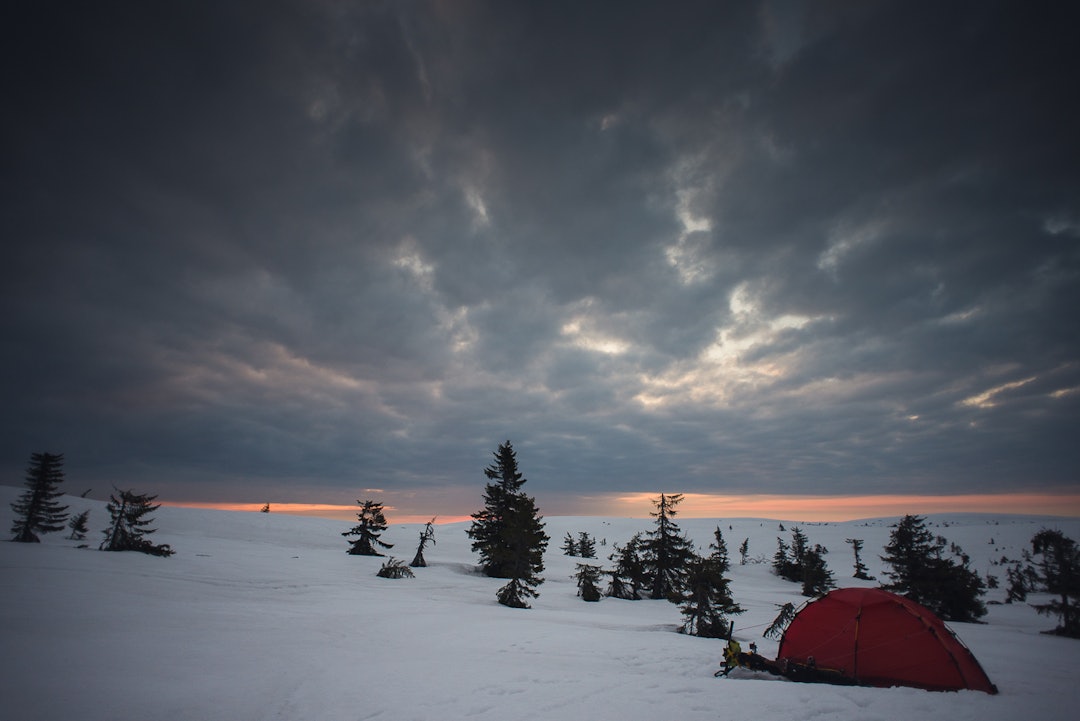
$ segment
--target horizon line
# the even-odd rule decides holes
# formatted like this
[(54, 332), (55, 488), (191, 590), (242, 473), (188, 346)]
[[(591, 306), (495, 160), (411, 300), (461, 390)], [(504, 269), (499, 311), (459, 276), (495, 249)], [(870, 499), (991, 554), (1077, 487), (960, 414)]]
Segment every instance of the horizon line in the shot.
[[(683, 500), (677, 514), (682, 518), (753, 518), (790, 521), (839, 522), (885, 517), (947, 513), (988, 513), (1058, 517), (1080, 517), (1080, 493), (1025, 493), (929, 495), (901, 494), (845, 496), (758, 494), (723, 495), (719, 494), (683, 493)], [(654, 498), (659, 497), (660, 492), (636, 492), (599, 496), (583, 496), (559, 502), (560, 512), (541, 514), (546, 516), (647, 517)], [(392, 493), (384, 493), (389, 500), (383, 504), (388, 523), (425, 523), (433, 519), (437, 526), (470, 520), (471, 514), (458, 512), (445, 514), (421, 513), (408, 502), (395, 504)], [(353, 520), (357, 512), (356, 504), (269, 502), (271, 513)], [(247, 512), (260, 512), (267, 502), (162, 501), (163, 506)], [(582, 510), (575, 512), (560, 510), (576, 506)]]

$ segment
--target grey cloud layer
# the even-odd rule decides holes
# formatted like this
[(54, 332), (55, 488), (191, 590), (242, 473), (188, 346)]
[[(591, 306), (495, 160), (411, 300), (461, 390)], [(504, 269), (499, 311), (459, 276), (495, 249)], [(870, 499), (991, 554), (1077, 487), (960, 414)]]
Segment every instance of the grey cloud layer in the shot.
[(12, 17), (4, 112), (2, 368), (7, 397), (1, 463), (13, 483), (32, 450), (64, 451), (78, 475), (119, 483), (152, 484), (167, 496), (246, 498), (267, 488), (416, 488), (476, 482), (495, 444), (511, 437), (529, 478), (566, 492), (654, 490), (848, 493), (1076, 489), (1080, 302), (1080, 182), (1071, 8), (893, 3), (622, 4), (615, 14), (599, 3), (191, 3), (169, 8), (132, 3), (21, 10)]

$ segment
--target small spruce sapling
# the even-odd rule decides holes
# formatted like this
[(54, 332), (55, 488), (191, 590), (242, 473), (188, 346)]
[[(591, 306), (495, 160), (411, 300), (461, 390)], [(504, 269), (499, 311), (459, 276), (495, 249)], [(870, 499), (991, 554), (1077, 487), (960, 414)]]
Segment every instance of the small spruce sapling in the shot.
[(777, 537), (777, 550), (774, 555), (772, 565), (772, 569), (774, 574), (782, 578), (789, 579), (793, 574), (794, 565), (791, 560), (789, 554), (789, 546), (784, 542), (782, 538)]
[(854, 557), (854, 571), (853, 578), (871, 581), (876, 579), (868, 574), (868, 569), (862, 561), (860, 556), (864, 543), (862, 539), (849, 538), (845, 541), (852, 546)]
[(577, 542), (571, 533), (568, 530), (564, 539), (561, 548), (566, 556), (574, 557), (578, 556), (578, 549)]
[(350, 542), (350, 547), (346, 553), (353, 555), (379, 556), (383, 555), (376, 550), (376, 546), (389, 550), (393, 545), (380, 540), (381, 533), (386, 530), (387, 524), (382, 504), (371, 500), (358, 501), (363, 506), (358, 513), (358, 524), (350, 530), (340, 534), (346, 538), (357, 536), (356, 540)]
[(835, 586), (833, 575), (827, 567), (824, 556), (828, 551), (822, 545), (817, 544), (810, 548), (806, 549), (803, 556), (802, 573), (802, 594), (807, 597), (818, 597), (823, 595)]
[(600, 579), (601, 572), (599, 567), (589, 564), (578, 563), (576, 566), (576, 572), (573, 577), (577, 581), (578, 594), (585, 602), (596, 602), (600, 600), (602, 594), (598, 586)]
[(595, 539), (586, 532), (580, 532), (578, 540), (577, 549), (578, 555), (583, 558), (596, 558)]
[(614, 569), (607, 574), (612, 578), (607, 591), (607, 596), (629, 600), (640, 600), (642, 596), (642, 589), (647, 585), (648, 577), (643, 556), (643, 536), (638, 532), (624, 545), (613, 544), (613, 553), (608, 557), (615, 565)]
[(496, 595), (498, 603), (513, 608), (519, 608), (526, 609), (531, 607), (526, 599), (538, 597), (538, 592), (522, 578), (515, 577), (510, 579), (510, 582), (498, 590)]
[(68, 526), (72, 531), (67, 538), (70, 540), (85, 540), (88, 532), (88, 523), (89, 509), (84, 511), (71, 517)]
[(433, 517), (430, 521), (426, 523), (425, 528), (421, 530), (417, 550), (413, 560), (409, 565), (413, 567), (426, 567), (427, 564), (423, 554), (428, 542), (435, 546), (434, 531), (433, 525), (436, 519)]

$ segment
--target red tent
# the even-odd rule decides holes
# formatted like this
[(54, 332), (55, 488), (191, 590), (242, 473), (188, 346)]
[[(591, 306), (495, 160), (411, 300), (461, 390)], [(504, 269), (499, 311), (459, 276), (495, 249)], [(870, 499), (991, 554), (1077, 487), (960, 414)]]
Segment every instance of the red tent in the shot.
[(993, 694), (998, 692), (971, 652), (933, 612), (906, 598), (877, 588), (846, 588), (836, 590), (806, 605), (791, 622), (780, 642), (777, 662), (809, 665), (821, 670), (829, 669), (856, 683), (883, 687), (901, 685), (933, 690), (975, 689)]

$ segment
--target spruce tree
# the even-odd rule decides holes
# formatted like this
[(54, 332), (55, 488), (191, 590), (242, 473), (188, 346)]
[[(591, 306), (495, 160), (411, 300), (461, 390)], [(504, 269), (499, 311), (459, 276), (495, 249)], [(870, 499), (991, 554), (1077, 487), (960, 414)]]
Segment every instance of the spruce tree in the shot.
[(68, 518), (67, 507), (59, 504), (56, 499), (64, 494), (58, 488), (64, 479), (63, 467), (63, 454), (54, 454), (43, 452), (32, 454), (25, 481), (26, 490), (18, 500), (10, 504), (16, 516), (11, 531), (14, 535), (12, 540), (18, 542), (40, 542), (39, 534), (55, 532), (63, 529)]
[(793, 580), (795, 565), (793, 564), (789, 555), (789, 546), (779, 537), (777, 537), (777, 550), (774, 555), (772, 565), (773, 572), (777, 575), (787, 580)]
[(794, 578), (788, 579), (797, 581), (801, 579), (801, 573), (805, 560), (806, 553), (809, 549), (809, 539), (803, 532), (799, 526), (793, 526), (791, 532), (792, 538), (791, 547), (791, 561), (794, 568)]
[(682, 494), (661, 494), (660, 498), (653, 501), (656, 511), (650, 513), (656, 520), (656, 528), (648, 533), (644, 545), (646, 570), (651, 584), (650, 599), (675, 599), (685, 579), (688, 567), (695, 554), (690, 541), (683, 536), (680, 529), (673, 519), (677, 513), (675, 509), (682, 499)]
[(356, 540), (350, 542), (350, 547), (346, 553), (352, 555), (379, 556), (383, 555), (377, 551), (376, 546), (387, 549), (394, 546), (380, 540), (381, 533), (386, 530), (388, 524), (385, 517), (383, 504), (370, 500), (356, 501), (363, 506), (358, 513), (358, 524), (348, 531), (341, 533), (346, 538), (357, 536)]
[(472, 550), (479, 553), (481, 569), (489, 577), (508, 578), (512, 581), (497, 592), (497, 599), (504, 605), (521, 608), (529, 607), (526, 598), (538, 596), (535, 587), (544, 581), (538, 574), (543, 570), (543, 555), (549, 540), (534, 500), (521, 490), (526, 481), (518, 470), (516, 454), (509, 440), (494, 452), (495, 462), (484, 470), (485, 475), (491, 482), (485, 486), (485, 508), (472, 514), (473, 522), (466, 534), (473, 540)]
[(708, 547), (711, 551), (710, 557), (720, 566), (720, 573), (726, 573), (730, 568), (730, 563), (726, 544), (721, 530), (718, 525), (714, 531), (714, 538)]
[(577, 549), (578, 555), (583, 558), (596, 558), (595, 539), (590, 536), (587, 532), (580, 532), (578, 540)]
[(1021, 562), (1016, 561), (1006, 568), (1006, 576), (1007, 582), (1005, 603), (1010, 604), (1015, 601), (1026, 602), (1027, 595), (1030, 590), (1024, 570)]
[(721, 529), (717, 526), (714, 532), (714, 538), (709, 547), (712, 553), (706, 558), (694, 556), (688, 565), (685, 582), (678, 595), (684, 619), (682, 630), (686, 634), (715, 638), (729, 638), (729, 616), (738, 614), (744, 611), (733, 599), (730, 589), (730, 580), (724, 576), (731, 567), (726, 544)]
[(740, 560), (740, 565), (746, 565), (748, 557), (749, 539), (745, 538), (741, 545), (739, 546)]
[(529, 584), (523, 579), (515, 577), (510, 579), (509, 583), (499, 589), (496, 593), (497, 600), (500, 604), (508, 607), (525, 609), (531, 607), (526, 599), (538, 597), (538, 592)]
[(568, 530), (563, 540), (563, 544), (561, 548), (566, 556), (574, 557), (578, 556), (578, 548), (577, 541)]
[(417, 550), (413, 560), (409, 565), (413, 567), (426, 567), (427, 564), (423, 554), (428, 543), (435, 545), (433, 525), (435, 520), (434, 517), (428, 522), (427, 522), (424, 529), (420, 531), (420, 535)]
[(862, 580), (876, 580), (868, 574), (868, 569), (862, 561), (860, 554), (864, 544), (862, 539), (849, 538), (845, 541), (852, 546), (854, 557), (854, 572), (853, 577)]
[(84, 511), (71, 517), (68, 526), (72, 531), (67, 538), (70, 540), (85, 540), (88, 529), (88, 523), (89, 509)]
[(143, 553), (165, 557), (175, 553), (168, 544), (155, 545), (145, 538), (157, 531), (148, 527), (152, 520), (148, 515), (160, 508), (160, 504), (154, 504), (155, 495), (137, 494), (130, 490), (117, 490), (110, 498), (107, 509), (110, 514), (110, 526), (104, 533), (105, 537), (99, 548), (105, 551), (138, 551)]
[(729, 587), (730, 579), (723, 577), (727, 558), (715, 554), (709, 557), (694, 556), (687, 565), (684, 579), (679, 587), (675, 601), (680, 602), (684, 621), (681, 630), (687, 634), (711, 638), (729, 638), (729, 616), (738, 614), (744, 611), (733, 599)]
[(833, 575), (828, 569), (824, 557), (827, 551), (823, 546), (817, 543), (814, 547), (804, 550), (802, 569), (802, 594), (807, 597), (815, 597), (822, 596), (835, 586)]
[(1033, 605), (1037, 612), (1043, 615), (1056, 615), (1060, 622), (1054, 633), (1080, 639), (1080, 549), (1073, 540), (1058, 530), (1041, 529), (1031, 540), (1032, 551), (1036, 559), (1032, 567), (1039, 587), (1057, 597), (1044, 604)]
[(601, 571), (599, 567), (589, 564), (578, 563), (576, 566), (576, 571), (573, 577), (576, 580), (578, 588), (578, 594), (584, 601), (591, 602), (595, 602), (600, 600), (602, 594), (598, 586)]
[(620, 546), (616, 543), (613, 547), (613, 553), (608, 557), (616, 566), (609, 573), (611, 580), (607, 593), (608, 596), (629, 600), (640, 600), (642, 589), (646, 586), (648, 578), (643, 557), (643, 547), (644, 541), (640, 533), (633, 536), (625, 545)]
[(944, 556), (946, 539), (934, 536), (926, 527), (924, 518), (908, 514), (894, 526), (882, 560), (892, 568), (884, 573), (890, 582), (882, 585), (883, 589), (899, 593), (925, 606), (946, 620), (959, 621), (973, 621), (986, 614), (986, 610), (980, 598), (984, 591), (984, 584), (980, 576), (971, 569), (968, 557), (960, 552), (958, 563)]
[(885, 575), (890, 581), (886, 584), (882, 584), (882, 588), (905, 593), (913, 592), (917, 595), (925, 595), (921, 587), (925, 582), (925, 569), (928, 561), (940, 556), (942, 547), (925, 525), (925, 519), (916, 515), (906, 515), (892, 527), (889, 543), (884, 547), (885, 555), (880, 559), (890, 566), (892, 570), (886, 570)]

